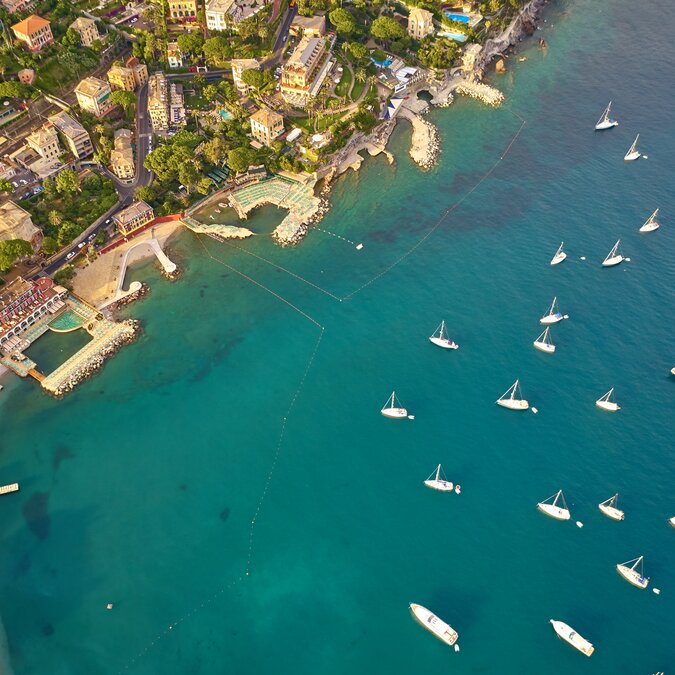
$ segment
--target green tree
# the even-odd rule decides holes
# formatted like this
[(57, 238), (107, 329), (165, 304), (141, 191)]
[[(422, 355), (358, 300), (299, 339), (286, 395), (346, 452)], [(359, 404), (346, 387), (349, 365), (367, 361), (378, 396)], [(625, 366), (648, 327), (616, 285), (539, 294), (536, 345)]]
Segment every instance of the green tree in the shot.
[(21, 98), (25, 97), (28, 90), (22, 83), (14, 80), (0, 82), (0, 97), (13, 98)]
[(223, 66), (228, 59), (232, 57), (232, 49), (224, 36), (215, 36), (205, 41), (203, 47), (203, 53), (206, 60), (209, 64), (219, 67)]
[(355, 78), (357, 82), (364, 83), (366, 80), (367, 76), (366, 71), (362, 68), (360, 68), (356, 70), (355, 74)]
[(237, 101), (239, 96), (235, 86), (231, 83), (226, 80), (221, 80), (217, 85), (219, 90), (221, 94), (225, 97), (226, 101), (233, 103)]
[(189, 191), (196, 186), (200, 179), (201, 175), (193, 163), (182, 163), (178, 170), (178, 179)]
[(14, 239), (0, 241), (0, 270), (5, 271), (9, 269), (18, 259), (32, 254), (32, 248), (30, 243), (21, 239)]
[(150, 202), (154, 200), (157, 196), (156, 192), (152, 186), (141, 186), (136, 189), (134, 194), (136, 199), (141, 201)]
[(10, 194), (13, 192), (14, 188), (10, 181), (9, 181), (5, 179), (0, 179), (0, 192), (8, 194)]
[(42, 242), (42, 250), (46, 255), (50, 256), (54, 254), (58, 249), (58, 244), (56, 238), (49, 236), (45, 236)]
[(346, 10), (342, 8), (338, 8), (330, 11), (329, 16), (330, 21), (333, 25), (340, 36), (348, 36), (355, 32), (356, 28), (356, 23), (353, 16)]
[(68, 28), (65, 34), (61, 40), (61, 44), (65, 47), (75, 47), (79, 46), (81, 41), (80, 36), (74, 29)]
[(67, 264), (62, 268), (55, 273), (53, 278), (56, 283), (66, 288), (71, 289), (72, 285), (71, 283), (72, 279), (75, 275), (76, 271), (72, 264)]
[(200, 56), (204, 43), (202, 35), (198, 32), (194, 32), (192, 33), (180, 33), (177, 39), (178, 46), (181, 52), (185, 54), (190, 54), (194, 56)]
[(181, 165), (191, 162), (193, 158), (193, 152), (188, 146), (180, 145), (176, 146), (172, 145), (162, 145), (146, 156), (144, 166), (156, 174), (159, 180), (164, 183), (176, 179)]
[(95, 243), (99, 246), (103, 245), (105, 241), (105, 236), (106, 238), (105, 232), (102, 228), (97, 234), (96, 238), (95, 239)]
[(56, 197), (57, 193), (54, 180), (51, 178), (45, 178), (43, 182), (43, 191), (44, 197), (51, 200)]
[(355, 60), (359, 61), (367, 58), (369, 54), (369, 50), (364, 44), (357, 42), (350, 42), (349, 45), (349, 50)]
[(63, 246), (69, 243), (82, 232), (82, 228), (78, 225), (69, 221), (64, 221), (59, 228), (57, 239), (59, 246)]
[(270, 86), (273, 82), (273, 78), (270, 71), (263, 71), (256, 69), (243, 70), (241, 77), (242, 81), (253, 88), (258, 92), (262, 91)]
[(204, 177), (199, 180), (197, 187), (197, 191), (203, 195), (207, 195), (211, 190), (213, 186), (212, 182), (208, 177)]
[(80, 187), (79, 182), (79, 176), (76, 170), (70, 169), (66, 169), (57, 174), (55, 180), (56, 190), (61, 194), (73, 194), (79, 191)]
[(406, 31), (397, 21), (390, 17), (382, 16), (373, 21), (370, 31), (372, 36), (379, 40), (383, 40), (400, 39), (406, 35)]
[(132, 118), (135, 110), (137, 98), (134, 92), (123, 90), (114, 90), (110, 96), (110, 100), (113, 104), (121, 106), (130, 120)]
[(50, 224), (57, 228), (61, 223), (63, 219), (60, 213), (55, 210), (51, 210), (48, 214), (48, 220)]
[(230, 168), (237, 173), (246, 171), (254, 160), (255, 154), (251, 148), (247, 147), (238, 147), (229, 151), (227, 157), (227, 163)]
[(218, 89), (216, 85), (208, 84), (203, 88), (202, 95), (209, 103), (214, 103), (218, 96)]

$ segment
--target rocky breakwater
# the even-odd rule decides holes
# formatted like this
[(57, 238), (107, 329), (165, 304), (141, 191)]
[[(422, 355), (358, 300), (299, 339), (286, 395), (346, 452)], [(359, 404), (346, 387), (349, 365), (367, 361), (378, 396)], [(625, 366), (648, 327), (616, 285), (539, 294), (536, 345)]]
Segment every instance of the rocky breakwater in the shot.
[(403, 117), (411, 122), (413, 130), (412, 137), (412, 146), (409, 152), (410, 156), (419, 167), (425, 170), (430, 169), (437, 161), (440, 150), (440, 137), (437, 128), (418, 114), (402, 106), (399, 112), (399, 116)]
[(456, 91), (457, 93), (469, 96), (478, 100), (487, 105), (495, 107), (500, 106), (503, 102), (505, 97), (502, 92), (495, 88), (480, 82), (470, 81), (465, 81), (457, 86)]

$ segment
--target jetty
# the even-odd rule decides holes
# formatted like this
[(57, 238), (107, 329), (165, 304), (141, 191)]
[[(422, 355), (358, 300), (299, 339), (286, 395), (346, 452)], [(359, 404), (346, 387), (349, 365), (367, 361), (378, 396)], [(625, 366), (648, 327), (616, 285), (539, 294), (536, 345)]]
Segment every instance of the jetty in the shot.
[(9, 484), (4, 486), (0, 486), (0, 494), (5, 494), (19, 491), (19, 483), (12, 483), (14, 484)]

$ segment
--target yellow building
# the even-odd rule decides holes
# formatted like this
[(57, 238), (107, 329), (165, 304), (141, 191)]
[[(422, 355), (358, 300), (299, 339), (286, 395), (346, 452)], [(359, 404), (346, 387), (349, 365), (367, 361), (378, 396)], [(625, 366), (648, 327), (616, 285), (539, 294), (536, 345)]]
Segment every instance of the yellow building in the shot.
[(102, 117), (114, 107), (110, 99), (111, 89), (109, 83), (94, 77), (87, 77), (80, 82), (76, 87), (75, 92), (78, 103), (82, 109), (92, 114), (98, 118)]
[(97, 28), (96, 21), (85, 17), (80, 17), (70, 24), (69, 28), (73, 29), (79, 34), (82, 46), (89, 47), (96, 41), (100, 39), (100, 35)]
[(114, 139), (114, 147), (110, 155), (110, 159), (111, 171), (119, 178), (123, 180), (133, 179), (135, 172), (135, 167), (132, 146), (132, 132), (127, 129), (120, 129), (115, 132)]
[(12, 26), (12, 30), (18, 40), (25, 43), (31, 51), (38, 52), (45, 46), (54, 42), (49, 21), (33, 14), (28, 17), (24, 20)]
[(418, 7), (413, 7), (410, 12), (408, 19), (408, 32), (410, 36), (419, 41), (426, 37), (434, 32), (433, 17), (432, 13)]
[(117, 227), (120, 233), (126, 236), (146, 224), (154, 218), (153, 208), (143, 201), (137, 201), (125, 209), (119, 212), (113, 216), (113, 221)]
[(52, 159), (56, 161), (61, 153), (57, 131), (53, 124), (47, 122), (26, 137), (26, 143), (39, 154), (42, 158), (50, 160)]
[(251, 116), (249, 120), (250, 122), (252, 135), (254, 139), (265, 145), (270, 146), (275, 138), (277, 138), (284, 131), (284, 121), (281, 115), (273, 111), (263, 107)]
[(195, 21), (197, 16), (197, 0), (168, 0), (168, 16), (172, 22), (178, 22)]
[(30, 243), (34, 251), (39, 250), (42, 242), (43, 235), (42, 231), (33, 224), (30, 214), (11, 200), (0, 205), (0, 241), (7, 240), (21, 239)]
[(110, 68), (107, 74), (108, 80), (112, 89), (119, 90), (134, 91), (140, 87), (148, 81), (148, 70), (146, 65), (141, 62), (137, 58), (133, 57), (127, 60), (125, 66), (121, 66), (115, 65)]
[(312, 95), (320, 86), (326, 73), (325, 67), (327, 58), (326, 45), (324, 38), (308, 37), (303, 37), (294, 51), (282, 69), (280, 90), (282, 95), (287, 101), (300, 105), (304, 104), (308, 96)]

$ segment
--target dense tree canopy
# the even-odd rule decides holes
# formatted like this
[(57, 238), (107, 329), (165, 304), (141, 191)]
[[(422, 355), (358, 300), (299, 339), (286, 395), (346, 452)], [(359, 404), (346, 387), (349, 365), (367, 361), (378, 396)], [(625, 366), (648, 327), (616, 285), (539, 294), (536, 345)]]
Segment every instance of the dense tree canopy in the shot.
[(57, 174), (55, 181), (56, 190), (61, 194), (73, 194), (80, 190), (79, 177), (77, 171), (70, 169), (66, 169)]
[(134, 92), (123, 90), (114, 90), (110, 96), (110, 101), (114, 104), (122, 107), (128, 117), (132, 117), (136, 104), (136, 96)]
[(383, 16), (374, 20), (371, 26), (371, 33), (376, 39), (385, 40), (400, 39), (406, 35), (406, 31), (397, 21), (390, 17)]
[(0, 241), (0, 270), (5, 271), (9, 269), (19, 258), (29, 256), (32, 252), (32, 248), (30, 243), (20, 239)]
[(238, 147), (229, 151), (227, 157), (227, 163), (230, 168), (237, 173), (246, 171), (251, 164), (255, 159), (255, 153), (250, 147)]
[(353, 16), (346, 10), (342, 8), (333, 9), (329, 14), (329, 18), (339, 35), (343, 37), (348, 36), (354, 33), (356, 29), (356, 23)]

